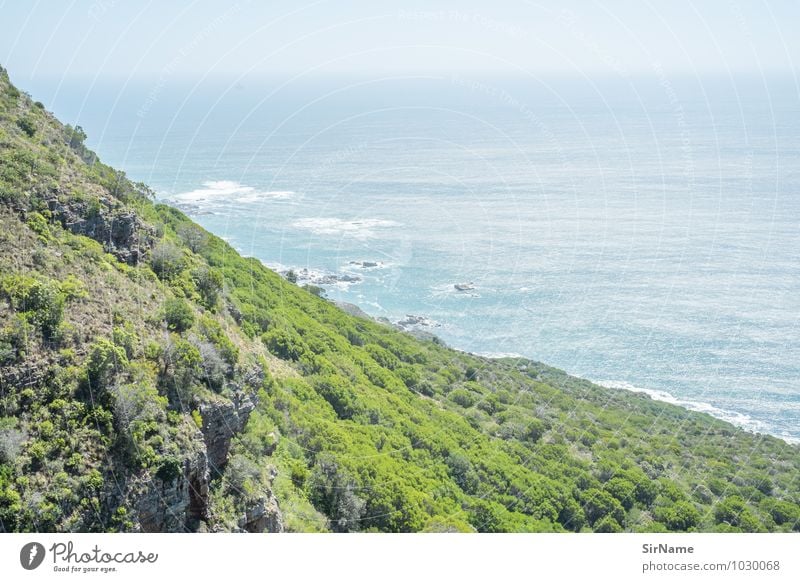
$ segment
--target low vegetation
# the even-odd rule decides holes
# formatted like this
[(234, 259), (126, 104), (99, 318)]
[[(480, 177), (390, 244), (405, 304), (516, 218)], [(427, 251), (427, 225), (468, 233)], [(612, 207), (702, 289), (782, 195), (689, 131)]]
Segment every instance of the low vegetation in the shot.
[[(518, 359), (491, 360), (452, 350), (436, 341), (422, 341), (381, 323), (348, 315), (315, 293), (298, 287), (194, 224), (178, 210), (153, 202), (150, 190), (100, 162), (86, 146), (82, 128), (64, 126), (13, 86), (0, 68), (0, 531), (129, 531), (139, 527), (126, 493), (139, 481), (156, 478), (168, 484), (181, 476), (187, 452), (199, 438), (206, 403), (237, 402), (245, 397), (257, 403), (243, 429), (234, 436), (225, 464), (212, 478), (205, 528), (234, 529), (241, 509), (268, 490), (276, 496), (288, 531), (442, 531), (523, 532), (598, 531), (800, 531), (800, 450), (770, 436), (746, 433), (724, 422), (636, 394), (607, 390), (539, 363)], [(118, 237), (109, 218), (136, 215), (140, 237)]]

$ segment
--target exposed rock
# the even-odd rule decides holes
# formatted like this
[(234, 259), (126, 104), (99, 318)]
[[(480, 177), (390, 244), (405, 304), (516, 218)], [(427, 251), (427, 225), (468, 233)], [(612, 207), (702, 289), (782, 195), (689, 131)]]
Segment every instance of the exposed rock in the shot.
[(206, 445), (209, 465), (213, 476), (220, 475), (227, 463), (231, 440), (235, 434), (242, 431), (255, 405), (253, 397), (238, 392), (233, 400), (224, 400), (200, 403), (199, 410), (202, 420), (202, 433)]
[(61, 222), (62, 226), (74, 234), (84, 235), (101, 243), (105, 250), (124, 262), (133, 265), (138, 264), (153, 245), (155, 235), (153, 228), (143, 222), (133, 210), (127, 209), (112, 210), (109, 203), (91, 207), (86, 201), (75, 201), (65, 204), (54, 198), (48, 201), (48, 206), (55, 219)]
[(284, 525), (282, 515), (278, 506), (277, 499), (271, 493), (267, 496), (261, 497), (248, 505), (243, 516), (239, 520), (238, 524), (241, 529), (250, 533), (261, 533), (265, 532), (274, 533), (279, 533), (284, 531)]
[(208, 498), (209, 476), (208, 459), (204, 450), (200, 450), (193, 455), (184, 459), (182, 473), (168, 482), (154, 476), (140, 486), (141, 493), (137, 495), (134, 504), (137, 513), (139, 528), (144, 532), (176, 532), (196, 530), (200, 521), (208, 518)]
[[(335, 285), (339, 283), (352, 284), (359, 283), (363, 280), (360, 276), (347, 273), (329, 273), (303, 268), (298, 270), (294, 270), (297, 280), (298, 285), (308, 284), (313, 285)], [(286, 275), (288, 271), (281, 274)]]
[(0, 368), (0, 390), (19, 390), (42, 385), (47, 379), (51, 372), (53, 362), (48, 359), (43, 357), (40, 358), (28, 357), (13, 365)]
[(405, 318), (397, 322), (397, 324), (400, 328), (405, 329), (418, 326), (425, 327), (440, 327), (441, 324), (429, 318), (422, 316), (410, 314), (407, 314)]
[(370, 269), (379, 267), (383, 266), (383, 263), (374, 261), (350, 261), (349, 264), (353, 266), (357, 266), (366, 269)]

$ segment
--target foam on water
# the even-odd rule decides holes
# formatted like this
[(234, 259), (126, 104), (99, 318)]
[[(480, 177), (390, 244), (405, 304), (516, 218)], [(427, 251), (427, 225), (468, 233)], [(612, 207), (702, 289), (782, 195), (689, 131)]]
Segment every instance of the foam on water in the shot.
[(296, 228), (309, 231), (313, 234), (320, 236), (346, 237), (358, 240), (364, 240), (378, 237), (378, 231), (382, 229), (400, 226), (399, 222), (383, 219), (344, 219), (333, 217), (315, 217), (295, 220), (292, 224)]
[(757, 433), (768, 432), (765, 424), (744, 413), (726, 410), (705, 402), (679, 398), (665, 391), (643, 388), (624, 381), (600, 380), (593, 383), (607, 388), (647, 394), (652, 399), (680, 406), (687, 409), (708, 414), (751, 432)]
[(190, 204), (195, 205), (229, 203), (249, 204), (262, 202), (268, 200), (287, 200), (296, 196), (296, 192), (285, 190), (261, 191), (251, 186), (247, 186), (232, 180), (211, 180), (202, 182), (202, 187), (189, 191), (176, 194), (168, 199), (181, 204)]

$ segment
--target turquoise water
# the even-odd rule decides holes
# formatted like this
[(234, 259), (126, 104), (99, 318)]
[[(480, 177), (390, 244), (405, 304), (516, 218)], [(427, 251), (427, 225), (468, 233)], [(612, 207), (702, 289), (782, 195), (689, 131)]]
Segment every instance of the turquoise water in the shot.
[(65, 120), (83, 125), (104, 160), (153, 185), (160, 198), (171, 201), (242, 252), (280, 270), (296, 269), (308, 282), (323, 283), (329, 297), (354, 303), (373, 315), (402, 320), (438, 335), (453, 347), (482, 354), (522, 354), (613, 387), (638, 390), (725, 418), (750, 429), (798, 441), (800, 434), (800, 106), (796, 86), (781, 80), (707, 81), (656, 78), (612, 83), (453, 78), (322, 81), (313, 82), (252, 81), (206, 82), (197, 87), (160, 80), (87, 86), (41, 82), (32, 92)]

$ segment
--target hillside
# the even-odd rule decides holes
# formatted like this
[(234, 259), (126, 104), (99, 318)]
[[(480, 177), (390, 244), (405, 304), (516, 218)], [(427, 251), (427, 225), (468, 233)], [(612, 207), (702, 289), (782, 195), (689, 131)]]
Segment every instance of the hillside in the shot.
[(684, 531), (800, 531), (800, 449), (770, 436), (750, 434), (709, 416), (651, 400), (645, 395), (608, 390), (536, 362), (517, 359), (493, 360), (459, 352), (362, 317), (356, 317), (247, 258), (173, 208), (154, 202), (151, 190), (102, 163), (85, 145), (83, 130), (60, 124), (44, 107), (13, 87), (0, 67), (0, 531)]

